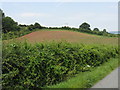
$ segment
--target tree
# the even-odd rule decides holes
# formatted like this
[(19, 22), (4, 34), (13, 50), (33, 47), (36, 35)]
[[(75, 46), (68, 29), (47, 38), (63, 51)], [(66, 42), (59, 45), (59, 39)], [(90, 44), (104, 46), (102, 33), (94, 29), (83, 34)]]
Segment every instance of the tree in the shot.
[(79, 28), (87, 30), (91, 30), (90, 27), (91, 26), (87, 23), (85, 22), (79, 26)]
[(20, 24), (18, 25), (21, 27), (27, 27), (27, 25), (23, 24), (24, 25)]
[(72, 28), (68, 26), (64, 26), (62, 27), (61, 28), (61, 29), (65, 29), (70, 30)]
[(36, 22), (34, 25), (34, 29), (41, 29), (43, 27), (38, 23)]
[(20, 30), (20, 26), (19, 28), (17, 21), (16, 23), (11, 17), (3, 17), (2, 22), (2, 29), (4, 33), (6, 33), (10, 31), (15, 31)]
[(98, 33), (99, 29), (98, 28), (94, 28), (93, 31), (97, 31)]
[(108, 31), (107, 33), (106, 29), (102, 29), (104, 30), (102, 32), (104, 36), (107, 36), (108, 35)]
[(98, 28), (94, 28), (92, 32), (94, 34), (98, 34), (100, 32)]
[(34, 28), (34, 25), (32, 24), (28, 26), (28, 28), (31, 32)]
[(107, 33), (106, 29), (103, 29), (103, 32), (106, 33)]

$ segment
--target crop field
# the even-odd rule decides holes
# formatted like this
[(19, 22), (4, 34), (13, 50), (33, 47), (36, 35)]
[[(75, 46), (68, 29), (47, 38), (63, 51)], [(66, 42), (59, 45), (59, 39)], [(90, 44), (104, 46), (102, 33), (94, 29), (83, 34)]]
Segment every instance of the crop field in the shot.
[(83, 33), (70, 31), (66, 30), (67, 31), (63, 30), (65, 31), (54, 31), (56, 30), (52, 31), (43, 30), (41, 31), (37, 31), (23, 36), (17, 39), (20, 40), (21, 40), (25, 41), (23, 40), (28, 40), (28, 41), (33, 43), (38, 42), (42, 42), (57, 41), (65, 41), (74, 43), (78, 42), (76, 43), (89, 44), (98, 44), (113, 45), (118, 45), (118, 38), (116, 37), (106, 37), (94, 35)]
[(117, 58), (119, 53), (117, 45), (118, 41), (117, 37), (108, 37), (93, 35), (88, 34), (84, 33), (69, 31), (48, 31), (43, 30), (41, 31), (36, 31), (18, 38), (14, 39), (12, 39), (16, 41), (11, 41), (7, 43), (3, 43), (2, 55), (3, 59), (3, 88), (6, 89), (25, 89), (42, 88), (50, 85), (54, 85), (61, 82), (65, 81), (79, 73), (91, 71), (92, 69), (100, 66), (106, 62), (108, 62), (110, 58)]

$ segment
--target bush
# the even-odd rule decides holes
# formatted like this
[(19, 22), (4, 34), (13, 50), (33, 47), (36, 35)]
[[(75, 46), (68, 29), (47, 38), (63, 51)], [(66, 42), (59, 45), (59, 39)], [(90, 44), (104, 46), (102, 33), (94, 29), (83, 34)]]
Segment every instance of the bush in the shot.
[(2, 53), (3, 61), (3, 66), (2, 71), (3, 75), (2, 76), (3, 80), (2, 85), (3, 83), (3, 89), (8, 89), (6, 88), (13, 89), (11, 88), (17, 89), (21, 88), (22, 89), (29, 89), (40, 88), (49, 85), (55, 84), (65, 80), (70, 77), (80, 72), (84, 72), (90, 70), (91, 70), (92, 67), (96, 67), (102, 64), (112, 57), (116, 57), (118, 54), (118, 50), (116, 47), (100, 46), (95, 46), (79, 45), (75, 45), (68, 43), (62, 43), (64, 42), (58, 43), (49, 43), (43, 44), (43, 43), (32, 45), (25, 42), (26, 43), (15, 43), (3, 44), (3, 49)]

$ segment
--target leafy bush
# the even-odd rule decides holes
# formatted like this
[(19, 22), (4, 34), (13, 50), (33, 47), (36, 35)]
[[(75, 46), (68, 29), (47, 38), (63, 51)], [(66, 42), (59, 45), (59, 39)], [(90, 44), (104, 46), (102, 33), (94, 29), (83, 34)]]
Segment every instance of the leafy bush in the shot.
[(20, 37), (27, 34), (31, 33), (38, 30), (39, 29), (35, 29), (31, 31), (26, 27), (21, 27), (21, 30), (19, 31), (11, 31), (7, 33), (2, 33), (2, 40), (7, 40), (15, 38)]
[(29, 89), (40, 88), (44, 86), (55, 84), (65, 80), (76, 74), (80, 72), (84, 72), (90, 70), (91, 70), (92, 66), (93, 68), (98, 66), (102, 64), (108, 60), (112, 57), (116, 57), (118, 55), (118, 51), (117, 47), (99, 46), (78, 45), (76, 45), (68, 43), (61, 42), (57, 43), (41, 43), (33, 45), (26, 43), (17, 43), (13, 42), (15, 43), (3, 44), (3, 49), (2, 53), (3, 57), (3, 66), (2, 70), (3, 74), (2, 76), (3, 80), (2, 85), (3, 83), (3, 89), (8, 89), (6, 88), (13, 89)]

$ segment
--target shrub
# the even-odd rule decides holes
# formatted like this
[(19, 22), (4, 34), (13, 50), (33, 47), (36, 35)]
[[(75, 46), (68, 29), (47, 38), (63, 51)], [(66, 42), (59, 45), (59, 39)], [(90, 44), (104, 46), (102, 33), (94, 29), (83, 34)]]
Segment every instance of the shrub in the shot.
[(110, 59), (108, 58), (116, 57), (118, 54), (118, 49), (115, 47), (111, 47), (100, 45), (102, 46), (96, 46), (80, 45), (76, 45), (68, 43), (58, 42), (60, 43), (41, 43), (33, 45), (29, 44), (26, 42), (24, 43), (13, 43), (3, 44), (3, 49), (2, 53), (3, 57), (3, 66), (2, 70), (3, 74), (3, 80), (2, 85), (3, 83), (3, 89), (9, 88), (20, 89), (18, 88), (25, 89), (29, 89), (40, 88), (49, 85), (55, 84), (65, 80), (70, 77), (80, 72), (84, 72), (90, 70), (91, 70), (92, 67), (96, 67), (102, 64), (108, 60)]

